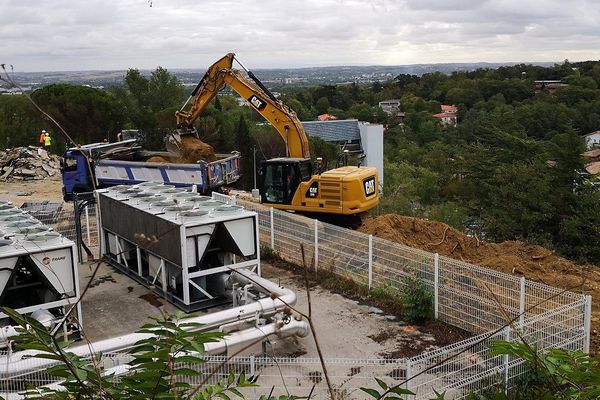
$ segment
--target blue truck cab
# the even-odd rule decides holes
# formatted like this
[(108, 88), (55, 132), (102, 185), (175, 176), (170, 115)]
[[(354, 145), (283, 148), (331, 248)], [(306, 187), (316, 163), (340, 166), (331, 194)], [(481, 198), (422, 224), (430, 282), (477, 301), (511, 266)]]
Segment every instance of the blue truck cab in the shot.
[(195, 184), (199, 193), (208, 193), (219, 190), (239, 180), (240, 175), (239, 166), (240, 154), (236, 152), (229, 154), (217, 154), (217, 161), (209, 162), (200, 161), (195, 164), (182, 164), (151, 162), (144, 161), (157, 155), (167, 159), (172, 155), (170, 153), (145, 151), (138, 146), (136, 138), (114, 143), (97, 143), (68, 149), (64, 154), (61, 160), (61, 169), (63, 184), (63, 196), (66, 202), (72, 200), (74, 193), (90, 192), (95, 189), (119, 185), (132, 185), (148, 181), (157, 181), (180, 187), (190, 187)]

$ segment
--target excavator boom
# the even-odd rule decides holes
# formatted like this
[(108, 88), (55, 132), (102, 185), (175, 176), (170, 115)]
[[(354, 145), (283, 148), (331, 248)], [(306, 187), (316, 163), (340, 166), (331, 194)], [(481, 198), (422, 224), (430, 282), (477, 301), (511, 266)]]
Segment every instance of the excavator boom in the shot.
[[(188, 100), (176, 114), (177, 127), (182, 128), (192, 128), (194, 122), (205, 109), (210, 102), (225, 85), (229, 86), (243, 98), (249, 102), (252, 107), (273, 125), (285, 142), (288, 156), (293, 157), (309, 158), (310, 156), (307, 136), (294, 111), (278, 100), (268, 90), (254, 75), (251, 71), (247, 71), (252, 80), (247, 79), (239, 70), (232, 68), (235, 53), (228, 53), (210, 67), (196, 87)], [(183, 111), (192, 98), (194, 99), (191, 108), (187, 111)]]

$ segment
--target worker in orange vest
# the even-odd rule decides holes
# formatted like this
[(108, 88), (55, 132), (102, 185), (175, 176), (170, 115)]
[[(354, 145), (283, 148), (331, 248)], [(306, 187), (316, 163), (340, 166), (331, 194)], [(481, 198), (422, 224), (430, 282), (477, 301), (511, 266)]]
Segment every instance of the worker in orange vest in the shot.
[(42, 147), (43, 146), (45, 145), (45, 141), (46, 131), (44, 130), (43, 129), (39, 137), (39, 143)]

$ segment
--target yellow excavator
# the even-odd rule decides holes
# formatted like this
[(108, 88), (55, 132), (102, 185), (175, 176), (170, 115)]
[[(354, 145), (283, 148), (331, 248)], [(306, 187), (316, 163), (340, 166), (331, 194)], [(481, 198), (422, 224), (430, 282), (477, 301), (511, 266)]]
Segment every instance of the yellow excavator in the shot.
[[(167, 144), (176, 149), (183, 134), (195, 134), (194, 122), (222, 88), (227, 85), (244, 99), (275, 128), (285, 142), (287, 156), (268, 160), (261, 163), (259, 174), (261, 202), (273, 207), (312, 215), (317, 218), (351, 226), (360, 225), (360, 215), (376, 206), (379, 202), (379, 182), (376, 168), (361, 166), (344, 166), (326, 171), (322, 171), (322, 165), (318, 159), (316, 167), (310, 158), (308, 137), (294, 111), (277, 99), (260, 81), (256, 76), (235, 58), (235, 53), (228, 53), (210, 67), (176, 115), (178, 129), (172, 133), (168, 139)], [(233, 68), (234, 59), (245, 70), (250, 80), (239, 70)], [(185, 111), (191, 100), (191, 107)]]

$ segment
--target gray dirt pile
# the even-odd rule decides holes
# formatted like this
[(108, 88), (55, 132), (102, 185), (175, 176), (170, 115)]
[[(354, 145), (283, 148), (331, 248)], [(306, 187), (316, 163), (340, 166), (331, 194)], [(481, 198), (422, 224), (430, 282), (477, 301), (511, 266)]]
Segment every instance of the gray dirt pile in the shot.
[(19, 181), (47, 179), (51, 177), (59, 178), (60, 174), (60, 157), (50, 153), (45, 149), (32, 146), (27, 147), (22, 147), (0, 150), (0, 181)]
[(364, 221), (359, 231), (412, 247), (439, 254), (506, 273), (521, 276), (556, 287), (567, 289), (592, 295), (592, 347), (594, 352), (600, 352), (600, 338), (598, 334), (600, 327), (600, 268), (592, 265), (581, 265), (556, 255), (553, 251), (540, 246), (520, 241), (510, 241), (499, 243), (488, 243), (467, 235), (441, 222), (426, 220), (393, 214), (388, 214)]

